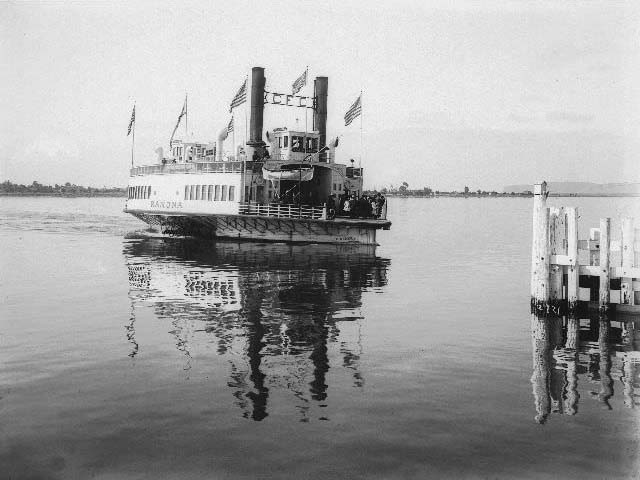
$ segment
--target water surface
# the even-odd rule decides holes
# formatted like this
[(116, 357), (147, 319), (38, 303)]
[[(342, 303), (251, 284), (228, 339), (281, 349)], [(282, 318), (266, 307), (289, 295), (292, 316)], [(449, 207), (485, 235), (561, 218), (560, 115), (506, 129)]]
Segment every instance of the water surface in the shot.
[[(639, 472), (638, 323), (628, 318), (605, 321), (594, 318), (538, 320), (529, 315), (531, 199), (389, 199), (392, 230), (380, 233), (378, 249), (329, 246), (226, 242), (206, 243), (185, 239), (140, 238), (144, 225), (122, 213), (122, 199), (1, 198), (0, 205), (1, 272), (0, 471), (10, 478), (492, 478), (637, 478)], [(601, 216), (613, 216), (615, 230), (620, 215), (640, 215), (637, 199), (550, 199), (551, 204), (579, 206), (582, 238)]]

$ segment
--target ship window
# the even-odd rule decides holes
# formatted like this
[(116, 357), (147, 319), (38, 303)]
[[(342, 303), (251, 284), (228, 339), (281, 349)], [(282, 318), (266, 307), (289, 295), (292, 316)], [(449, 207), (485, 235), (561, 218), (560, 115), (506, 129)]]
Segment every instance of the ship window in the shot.
[(213, 193), (213, 186), (211, 185), (209, 185), (207, 190), (208, 190), (207, 196), (207, 200), (210, 201), (212, 201)]
[(341, 191), (342, 189), (342, 184), (339, 184), (338, 186), (338, 190)]
[(336, 191), (336, 183), (333, 183), (333, 190)]
[(303, 144), (303, 137), (299, 136), (292, 136), (291, 149), (294, 152), (302, 152), (304, 151)]
[(215, 201), (219, 201), (220, 199), (220, 185), (215, 185), (215, 195), (214, 199)]
[(193, 185), (191, 185), (190, 190), (190, 200), (194, 200), (195, 198), (196, 191), (196, 187)]
[(235, 186), (229, 186), (229, 201), (235, 201)]
[(190, 186), (186, 184), (184, 194), (184, 199), (187, 200), (189, 199), (189, 194)]
[(201, 200), (203, 198), (202, 193), (202, 186), (200, 185), (199, 184), (196, 188), (196, 198), (197, 200)]
[(223, 186), (222, 187), (222, 201), (227, 201), (227, 191), (228, 187), (225, 185)]
[(281, 148), (283, 147), (283, 142), (282, 137), (278, 137), (278, 147)]
[(284, 148), (288, 148), (288, 137), (289, 139), (288, 135), (285, 135), (283, 138), (283, 142), (284, 142), (283, 144)]
[(134, 195), (137, 200), (139, 197), (139, 186), (137, 186), (135, 187), (136, 191), (135, 189), (135, 193)]

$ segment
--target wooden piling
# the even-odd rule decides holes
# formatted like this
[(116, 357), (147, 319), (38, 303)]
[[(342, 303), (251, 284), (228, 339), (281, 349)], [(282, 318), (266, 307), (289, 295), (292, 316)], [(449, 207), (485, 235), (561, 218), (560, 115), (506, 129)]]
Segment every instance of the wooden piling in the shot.
[(627, 217), (622, 219), (621, 255), (622, 259), (622, 266), (623, 272), (621, 276), (621, 304), (634, 305), (634, 300), (633, 281), (631, 271), (634, 265), (634, 260), (635, 254), (634, 249), (635, 235), (633, 218)]
[(531, 309), (533, 313), (546, 314), (549, 310), (549, 270), (550, 266), (549, 257), (549, 211), (546, 205), (546, 200), (548, 195), (546, 182), (534, 185), (533, 214), (532, 262), (531, 279)]
[[(566, 233), (566, 225), (564, 208), (558, 208), (554, 207), (549, 209), (549, 257), (561, 255), (565, 255)], [(550, 309), (552, 314), (557, 315), (562, 315), (564, 303), (563, 280), (563, 268), (559, 265), (550, 265), (550, 276), (549, 280), (550, 298)]]
[(575, 312), (578, 305), (579, 277), (578, 238), (578, 219), (577, 208), (573, 207), (566, 207), (567, 237), (567, 246), (568, 266), (567, 271), (568, 275), (567, 288), (567, 304), (569, 312)]
[(602, 314), (609, 310), (610, 298), (610, 242), (611, 244), (610, 229), (611, 223), (610, 218), (601, 218), (600, 223), (599, 250), (599, 264), (600, 268), (599, 291), (599, 310)]

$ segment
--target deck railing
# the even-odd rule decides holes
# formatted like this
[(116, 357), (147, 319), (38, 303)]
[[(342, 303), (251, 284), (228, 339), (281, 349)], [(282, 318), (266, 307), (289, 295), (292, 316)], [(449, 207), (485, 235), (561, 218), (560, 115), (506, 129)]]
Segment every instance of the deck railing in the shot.
[(134, 167), (130, 169), (130, 176), (154, 174), (168, 174), (191, 173), (242, 173), (244, 162), (238, 161), (233, 162), (223, 162), (173, 163), (160, 164), (156, 165)]
[(327, 213), (326, 206), (316, 207), (308, 205), (286, 204), (273, 204), (240, 203), (239, 209), (239, 213), (245, 215), (255, 215), (272, 217), (289, 218), (327, 219)]

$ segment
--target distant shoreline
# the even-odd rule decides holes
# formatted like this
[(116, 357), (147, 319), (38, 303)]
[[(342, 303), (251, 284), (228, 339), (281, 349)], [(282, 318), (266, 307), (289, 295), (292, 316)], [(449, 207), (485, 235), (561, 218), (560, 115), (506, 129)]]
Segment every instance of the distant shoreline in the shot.
[(122, 198), (126, 198), (126, 192), (107, 192), (77, 193), (68, 193), (34, 192), (0, 192), (0, 197), (65, 197), (69, 198), (74, 197), (101, 197)]

